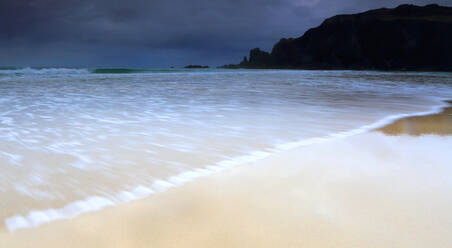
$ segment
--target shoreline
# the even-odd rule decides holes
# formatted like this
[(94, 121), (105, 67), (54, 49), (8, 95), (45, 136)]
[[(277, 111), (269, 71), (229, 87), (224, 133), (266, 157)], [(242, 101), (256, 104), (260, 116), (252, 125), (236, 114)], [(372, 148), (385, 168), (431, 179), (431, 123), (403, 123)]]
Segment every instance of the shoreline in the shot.
[(396, 120), (394, 122), (384, 126), (375, 130), (376, 131), (382, 132), (388, 135), (399, 135), (403, 134), (417, 136), (432, 134), (443, 135), (452, 135), (452, 101), (444, 101), (449, 105), (444, 107), (440, 113), (433, 114), (427, 115), (416, 116), (412, 116)]
[[(433, 106), (431, 110), (409, 114), (390, 115), (371, 124), (365, 125), (355, 129), (331, 134), (327, 136), (307, 139), (278, 145), (272, 152), (260, 151), (256, 151), (249, 154), (218, 162), (217, 164), (186, 171), (168, 178), (154, 181), (150, 187), (139, 185), (132, 190), (119, 192), (115, 197), (91, 196), (84, 199), (69, 203), (62, 208), (58, 209), (32, 210), (25, 216), (18, 215), (7, 218), (4, 223), (7, 231), (12, 232), (22, 229), (37, 228), (42, 225), (62, 220), (77, 218), (82, 215), (100, 211), (106, 208), (122, 206), (134, 201), (139, 201), (156, 194), (160, 194), (173, 188), (177, 188), (195, 180), (216, 175), (246, 164), (250, 164), (257, 163), (269, 157), (277, 155), (282, 152), (306, 146), (319, 144), (327, 142), (331, 142), (337, 139), (343, 139), (368, 132), (379, 131), (388, 135), (405, 134), (412, 134), (397, 130), (400, 133), (395, 133), (394, 125), (399, 127), (401, 123), (423, 122), (424, 116), (427, 120), (432, 116), (442, 116), (442, 113), (446, 111), (446, 120), (448, 114), (452, 113), (452, 101), (448, 100), (441, 100), (439, 105)], [(432, 129), (431, 133), (439, 133), (434, 122), (427, 127)], [(452, 130), (446, 125), (447, 132), (442, 135), (452, 134)]]
[[(438, 188), (432, 181), (425, 181), (420, 189), (419, 181), (427, 180), (405, 169), (402, 173), (391, 167), (386, 168), (390, 173), (379, 171), (382, 162), (400, 166), (397, 162), (405, 166), (413, 167), (423, 173), (433, 173), (432, 177), (441, 175), (434, 171), (425, 172), (419, 161), (431, 159), (435, 156), (447, 159), (444, 144), (452, 144), (450, 136), (440, 137), (428, 135), (422, 139), (408, 135), (396, 136), (384, 135), (379, 132), (363, 132), (344, 139), (335, 139), (329, 142), (291, 148), (258, 161), (250, 161), (247, 166), (236, 167), (195, 181), (182, 187), (171, 188), (164, 194), (156, 194), (141, 200), (135, 201), (98, 212), (87, 213), (73, 219), (55, 221), (36, 228), (18, 230), (12, 233), (0, 233), (0, 245), (6, 247), (29, 247), (30, 243), (38, 247), (145, 247), (152, 245), (159, 247), (213, 247), (250, 246), (271, 247), (277, 245), (296, 246), (309, 244), (314, 247), (348, 247), (352, 245), (371, 246), (379, 244), (386, 246), (393, 242), (414, 247), (421, 247), (429, 242), (441, 247), (441, 240), (430, 232), (425, 242), (410, 243), (409, 226), (394, 227), (402, 223), (394, 223), (387, 216), (389, 212), (400, 222), (408, 222), (415, 226), (426, 225), (447, 237), (448, 224), (452, 217), (446, 211), (452, 204), (445, 196), (449, 193), (450, 185), (443, 181), (445, 189)], [(411, 154), (411, 149), (429, 148), (431, 142), (441, 144), (433, 155)], [(387, 230), (380, 230), (384, 235), (383, 240), (376, 240), (372, 233), (377, 230), (371, 221), (377, 222), (379, 227), (392, 227)], [(363, 161), (373, 163), (370, 174), (353, 156), (362, 156), (359, 151), (365, 154)], [(426, 213), (424, 208), (418, 209), (419, 199), (433, 211), (427, 217), (416, 213)], [(411, 215), (408, 219), (399, 214), (408, 210)], [(322, 158), (325, 149), (335, 153)], [(391, 212), (395, 202), (400, 205), (395, 212)], [(437, 231), (430, 221), (440, 223)], [(400, 186), (393, 193), (392, 182)], [(411, 121), (419, 122), (419, 118), (406, 117)], [(392, 236), (396, 234), (405, 237), (399, 240)], [(392, 158), (393, 152), (404, 159)], [(389, 193), (391, 200), (380, 197)], [(403, 198), (410, 203), (400, 202), (399, 197)], [(383, 213), (372, 204), (383, 208)], [(420, 230), (416, 229), (416, 234), (422, 236)], [(392, 173), (400, 173), (394, 179)], [(435, 189), (431, 192), (425, 185)], [(358, 178), (349, 176), (358, 173)], [(415, 224), (410, 217), (417, 218)], [(397, 161), (389, 161), (387, 156)], [(442, 173), (448, 168), (441, 168)], [(369, 193), (375, 197), (368, 198)], [(348, 222), (350, 218), (356, 222)], [(357, 236), (353, 232), (362, 233)], [(435, 161), (441, 165), (441, 160)]]

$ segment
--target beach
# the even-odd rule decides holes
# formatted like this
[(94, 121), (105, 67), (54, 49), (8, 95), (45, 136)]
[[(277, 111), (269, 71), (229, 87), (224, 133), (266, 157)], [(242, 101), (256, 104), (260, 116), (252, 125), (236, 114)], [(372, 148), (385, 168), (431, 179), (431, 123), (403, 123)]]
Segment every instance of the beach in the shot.
[[(376, 130), (374, 131), (379, 131), (389, 135), (397, 135), (406, 134), (416, 136), (432, 134), (439, 135), (452, 135), (452, 107), (447, 107), (440, 113), (432, 115), (418, 116), (414, 116), (406, 118), (400, 119), (390, 124)], [(452, 102), (447, 102), (450, 104)]]
[[(409, 135), (404, 130), (392, 131), (388, 135), (378, 131), (295, 148), (272, 155), (265, 159), (206, 177), (149, 197), (145, 199), (83, 215), (73, 219), (57, 221), (34, 228), (0, 234), (0, 247), (214, 247), (449, 247), (451, 243), (452, 217), (450, 210), (452, 206), (450, 172), (450, 149), (452, 142), (449, 108), (439, 114), (404, 119), (396, 122), (409, 122), (414, 125), (421, 125), (423, 121), (429, 121), (430, 134), (418, 136)], [(431, 121), (440, 118), (445, 121)]]
[(452, 248), (452, 48), (452, 1), (333, 1), (329, 0), (239, 1), (135, 1), (83, 0), (77, 1), (0, 1), (0, 91), (0, 248), (255, 248), (293, 247), (322, 248)]

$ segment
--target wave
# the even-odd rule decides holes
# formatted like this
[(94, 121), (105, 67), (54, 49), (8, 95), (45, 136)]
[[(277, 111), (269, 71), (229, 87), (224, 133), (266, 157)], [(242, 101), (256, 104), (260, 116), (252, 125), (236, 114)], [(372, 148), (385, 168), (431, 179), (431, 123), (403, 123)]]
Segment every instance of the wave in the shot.
[[(75, 74), (128, 74), (155, 73), (172, 73), (191, 72), (195, 72), (199, 70), (175, 69), (143, 69), (121, 68), (98, 68), (94, 69), (78, 68), (35, 68), (27, 67), (25, 68), (0, 68), (0, 76), (10, 76), (37, 75), (43, 75), (47, 74), (49, 75), (60, 74), (64, 74), (68, 75)], [(205, 70), (202, 71), (205, 72)]]
[(313, 138), (277, 145), (275, 148), (268, 151), (255, 151), (247, 155), (240, 156), (221, 161), (213, 165), (186, 171), (176, 175), (168, 177), (166, 180), (154, 180), (150, 186), (143, 185), (139, 185), (128, 191), (124, 190), (112, 196), (91, 196), (84, 199), (70, 203), (59, 209), (35, 210), (31, 211), (26, 215), (19, 215), (7, 218), (4, 223), (8, 231), (12, 232), (19, 229), (30, 228), (39, 226), (43, 224), (58, 220), (74, 218), (82, 214), (101, 210), (105, 208), (128, 202), (145, 198), (153, 194), (167, 191), (168, 189), (180, 186), (199, 178), (204, 177), (230, 169), (239, 166), (259, 161), (268, 157), (273, 154), (299, 147), (327, 142), (360, 134), (382, 127), (399, 119), (414, 116), (419, 116), (439, 113), (439, 112), (451, 105), (441, 100), (439, 105), (434, 106), (428, 111), (406, 114), (390, 115), (371, 124), (347, 131), (335, 133), (326, 136)]
[(91, 73), (100, 74), (125, 74), (138, 73), (142, 73), (149, 72), (152, 70), (141, 69), (137, 69), (119, 68), (100, 68), (98, 69), (94, 69), (90, 70)]
[(150, 187), (139, 185), (129, 191), (124, 190), (113, 196), (108, 197), (102, 196), (91, 196), (84, 199), (70, 203), (59, 209), (35, 210), (31, 211), (25, 216), (18, 215), (5, 219), (5, 227), (11, 232), (20, 229), (36, 227), (53, 221), (73, 218), (85, 213), (97, 211), (101, 210), (107, 207), (145, 198), (155, 193), (164, 192), (173, 187), (181, 186), (198, 178), (210, 175), (247, 163), (251, 163), (268, 157), (272, 153), (260, 151), (256, 151), (251, 154), (233, 158), (228, 160), (224, 160), (212, 165), (184, 172), (170, 177), (166, 180), (155, 180)]
[(0, 68), (0, 75), (16, 75), (20, 76), (20, 75), (41, 74), (82, 74), (87, 73), (90, 71), (88, 69), (66, 68), (33, 68), (27, 67), (25, 68)]
[(141, 69), (121, 68), (96, 68), (98, 69), (94, 69), (90, 70), (91, 73), (98, 74), (130, 74), (149, 73), (168, 73), (183, 72), (187, 72), (187, 70), (181, 69)]

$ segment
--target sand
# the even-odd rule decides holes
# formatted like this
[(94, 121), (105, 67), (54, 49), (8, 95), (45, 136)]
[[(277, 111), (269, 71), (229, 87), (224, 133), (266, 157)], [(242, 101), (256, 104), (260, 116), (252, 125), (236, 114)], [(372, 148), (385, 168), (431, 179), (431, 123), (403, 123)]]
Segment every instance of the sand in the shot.
[[(405, 134), (418, 136), (427, 134), (452, 135), (452, 107), (447, 107), (442, 112), (437, 114), (424, 116), (417, 116), (405, 118), (395, 121), (395, 122), (377, 130), (386, 134), (391, 135), (398, 135)], [(451, 102), (448, 103), (452, 104)]]
[[(440, 135), (411, 136), (407, 135), (391, 136), (376, 131), (330, 142), (303, 147), (276, 154), (264, 160), (208, 177), (142, 200), (84, 215), (71, 220), (56, 221), (37, 228), (20, 230), (10, 233), (0, 233), (0, 247), (69, 247), (122, 247), (126, 248), (153, 247), (411, 247), (452, 247), (452, 203), (451, 158), (452, 137), (435, 129)], [(422, 120), (432, 124), (439, 123), (428, 118), (438, 118), (430, 116), (410, 119), (408, 123), (417, 123)], [(450, 121), (443, 115), (445, 127), (440, 130), (448, 130)]]

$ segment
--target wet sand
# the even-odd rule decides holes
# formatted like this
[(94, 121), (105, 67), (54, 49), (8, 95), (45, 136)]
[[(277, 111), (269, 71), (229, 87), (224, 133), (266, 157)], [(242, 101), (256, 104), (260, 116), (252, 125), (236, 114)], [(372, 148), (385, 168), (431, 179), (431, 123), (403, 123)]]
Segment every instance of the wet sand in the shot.
[[(417, 116), (400, 119), (395, 122), (377, 130), (389, 135), (399, 135), (403, 134), (414, 135), (418, 136), (427, 134), (452, 135), (452, 107), (447, 107), (440, 113), (431, 115), (423, 116)], [(452, 101), (447, 103), (452, 104)]]
[[(447, 112), (440, 117), (435, 115), (410, 119), (409, 123), (419, 126), (422, 121), (432, 124), (420, 126), (445, 125), (432, 132), (442, 135), (424, 135), (420, 137), (407, 135), (391, 136), (376, 131), (344, 139), (298, 148), (271, 156), (267, 159), (190, 183), (185, 186), (154, 195), (146, 199), (84, 215), (74, 219), (54, 222), (37, 228), (20, 230), (10, 233), (0, 233), (0, 247), (112, 247), (130, 248), (148, 247), (445, 247), (452, 245), (452, 193), (450, 148), (452, 144), (452, 136), (445, 135), (450, 127)], [(437, 117), (445, 121), (437, 122)], [(399, 131), (390, 134), (406, 133)]]

